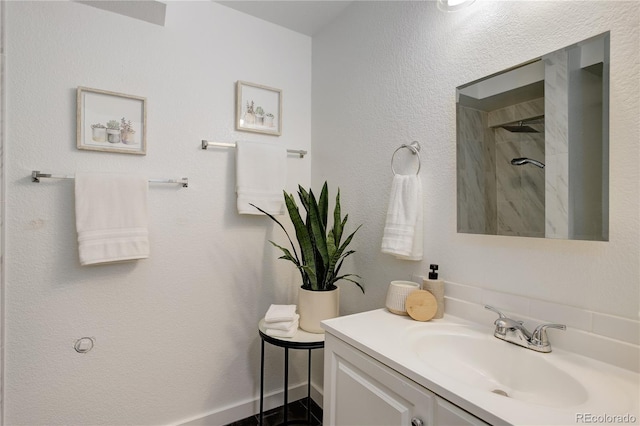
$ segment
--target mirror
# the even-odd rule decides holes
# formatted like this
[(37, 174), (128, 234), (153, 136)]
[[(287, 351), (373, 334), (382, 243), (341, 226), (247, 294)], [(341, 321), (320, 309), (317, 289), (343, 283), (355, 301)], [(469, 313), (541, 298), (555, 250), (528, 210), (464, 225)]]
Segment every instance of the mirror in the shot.
[(607, 241), (609, 232), (609, 36), (608, 32), (548, 54), (523, 64), (457, 88), (456, 138), (457, 142), (457, 230), (461, 233)]

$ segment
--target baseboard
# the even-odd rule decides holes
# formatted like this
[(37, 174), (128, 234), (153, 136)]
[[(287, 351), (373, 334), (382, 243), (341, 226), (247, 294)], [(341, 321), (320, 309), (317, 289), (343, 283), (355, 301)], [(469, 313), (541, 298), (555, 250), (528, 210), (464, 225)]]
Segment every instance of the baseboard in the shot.
[[(260, 404), (259, 395), (256, 398), (218, 409), (180, 422), (175, 425), (182, 426), (219, 426), (228, 424), (251, 416), (259, 413)], [(270, 393), (264, 395), (264, 409), (265, 411), (282, 406), (284, 398), (284, 391), (281, 390)], [(289, 388), (288, 400), (291, 402), (307, 397), (307, 384), (303, 383)], [(311, 388), (311, 397), (321, 408), (323, 405), (323, 397), (321, 389), (312, 383)]]

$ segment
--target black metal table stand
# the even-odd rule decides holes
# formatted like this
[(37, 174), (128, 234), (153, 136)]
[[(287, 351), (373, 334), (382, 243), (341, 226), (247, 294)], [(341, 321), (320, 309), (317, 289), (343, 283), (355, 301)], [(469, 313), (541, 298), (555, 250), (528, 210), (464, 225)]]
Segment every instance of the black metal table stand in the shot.
[(264, 354), (265, 342), (284, 348), (284, 416), (283, 425), (289, 425), (288, 414), (288, 377), (289, 349), (303, 349), (308, 351), (307, 404), (307, 419), (306, 424), (311, 424), (311, 350), (324, 347), (324, 334), (320, 334), (308, 333), (299, 329), (293, 337), (289, 338), (269, 336), (266, 332), (263, 320), (259, 323), (259, 334), (261, 338), (261, 360), (260, 367), (261, 371), (260, 386), (260, 425), (264, 426)]

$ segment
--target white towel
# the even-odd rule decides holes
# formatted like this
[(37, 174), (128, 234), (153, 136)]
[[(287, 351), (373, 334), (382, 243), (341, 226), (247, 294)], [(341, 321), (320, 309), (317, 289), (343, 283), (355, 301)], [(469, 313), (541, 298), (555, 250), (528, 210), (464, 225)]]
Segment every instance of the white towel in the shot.
[(286, 330), (280, 330), (268, 328), (266, 328), (266, 334), (270, 336), (277, 337), (286, 337), (288, 338), (293, 337), (296, 333), (298, 329), (298, 321), (295, 321), (293, 326), (290, 329)]
[(269, 322), (265, 322), (265, 328), (273, 330), (281, 330), (288, 331), (292, 328), (297, 328), (299, 319), (299, 314), (295, 314), (294, 319), (289, 321)]
[(382, 252), (393, 255), (401, 259), (418, 261), (423, 259), (423, 217), (421, 181), (417, 175), (402, 175), (396, 174), (393, 179), (382, 243)]
[(237, 208), (239, 214), (255, 214), (259, 215), (263, 214), (250, 204), (254, 204), (271, 214), (278, 215), (284, 214), (285, 210), (283, 191), (286, 185), (286, 148), (275, 143), (267, 142), (261, 142), (237, 141), (236, 175)]
[[(296, 305), (280, 305), (272, 304), (269, 308), (265, 315), (265, 323), (274, 323), (288, 321), (293, 321), (296, 317)], [(269, 324), (266, 325), (268, 328)]]
[(142, 176), (99, 173), (75, 173), (75, 205), (79, 255), (81, 266), (148, 258), (149, 254), (147, 207), (147, 196), (148, 180)]

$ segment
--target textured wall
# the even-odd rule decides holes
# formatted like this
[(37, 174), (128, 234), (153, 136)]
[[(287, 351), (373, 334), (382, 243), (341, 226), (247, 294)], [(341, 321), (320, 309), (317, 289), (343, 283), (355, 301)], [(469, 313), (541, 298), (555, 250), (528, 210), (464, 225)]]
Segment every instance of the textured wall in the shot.
[[(231, 148), (200, 149), (200, 139), (228, 142), (239, 139), (276, 141), (290, 148), (310, 150), (311, 39), (211, 2), (168, 2), (164, 28), (73, 2), (7, 2), (7, 190), (6, 305), (6, 424), (170, 424), (249, 401), (259, 393), (259, 340), (256, 324), (271, 303), (290, 302), (296, 276), (266, 240), (282, 237), (266, 217), (237, 215), (235, 208), (235, 154)], [(189, 188), (152, 184), (149, 190), (151, 259), (134, 263), (88, 267), (79, 267), (74, 218), (73, 181), (49, 180), (31, 184), (29, 176), (32, 169), (69, 175), (76, 171), (139, 172), (152, 177), (189, 177)], [(75, 88), (80, 85), (148, 97), (148, 155), (142, 156), (80, 151), (75, 148)], [(283, 135), (279, 137), (234, 132), (235, 80), (245, 80), (283, 89)], [(267, 392), (282, 389), (282, 350), (268, 347)], [(289, 159), (289, 190), (310, 182), (309, 159)], [(291, 372), (291, 385), (306, 380), (305, 355), (296, 353)], [(95, 348), (84, 356), (73, 351), (74, 341), (82, 335), (95, 337)]]
[[(354, 263), (367, 288), (367, 295), (343, 291), (342, 310), (353, 312), (383, 306), (389, 280), (426, 274), (428, 263), (440, 263), (441, 277), (446, 280), (637, 319), (640, 295), (639, 200), (638, 148), (639, 134), (639, 42), (640, 2), (477, 1), (471, 8), (455, 13), (439, 13), (434, 2), (354, 2), (340, 18), (313, 39), (313, 182), (317, 183), (328, 176), (342, 187), (345, 208), (352, 213), (353, 220), (364, 224), (355, 244)], [(459, 86), (606, 31), (611, 30), (611, 148), (610, 241), (605, 243), (515, 237), (456, 234), (455, 88)], [(414, 139), (421, 142), (425, 217), (425, 261), (416, 263), (400, 261), (379, 252), (391, 178), (389, 162), (395, 148)]]

